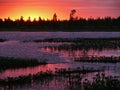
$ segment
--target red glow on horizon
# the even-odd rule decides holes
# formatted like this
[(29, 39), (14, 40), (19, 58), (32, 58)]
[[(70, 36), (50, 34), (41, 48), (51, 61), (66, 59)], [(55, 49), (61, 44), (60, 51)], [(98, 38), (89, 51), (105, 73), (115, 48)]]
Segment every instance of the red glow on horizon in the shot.
[(91, 17), (91, 16), (95, 18), (98, 17), (103, 17), (107, 16), (116, 17), (120, 16), (119, 6), (120, 2), (120, 0), (104, 0), (106, 1), (100, 0), (102, 1), (95, 0), (83, 1), (85, 0), (80, 1), (74, 0), (76, 1), (71, 0), (67, 1), (69, 0), (64, 1), (62, 0), (55, 0), (51, 1), (47, 0), (14, 0), (1, 0), (0, 3), (0, 18), (4, 19), (5, 18), (10, 17), (12, 20), (19, 19), (22, 15), (26, 21), (29, 18), (27, 17), (31, 17), (31, 20), (35, 19), (34, 18), (38, 19), (38, 17), (42, 17), (41, 18), (46, 20), (49, 19), (51, 20), (54, 13), (56, 13), (58, 17), (58, 19), (63, 20), (69, 19), (69, 15), (71, 10), (74, 9), (78, 10), (77, 11), (77, 16), (80, 17), (87, 18)]

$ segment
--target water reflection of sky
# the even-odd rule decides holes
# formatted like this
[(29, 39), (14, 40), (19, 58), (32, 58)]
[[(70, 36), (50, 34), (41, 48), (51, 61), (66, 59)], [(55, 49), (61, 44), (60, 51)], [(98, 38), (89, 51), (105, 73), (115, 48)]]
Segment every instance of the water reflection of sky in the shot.
[(83, 49), (81, 50), (70, 50), (72, 49), (66, 50), (62, 50), (54, 49), (54, 46), (52, 49), (48, 47), (49, 48), (44, 48), (44, 46), (50, 46), (48, 45), (52, 46), (61, 45), (61, 43), (55, 43), (57, 44), (53, 43), (52, 44), (50, 43), (36, 43), (32, 42), (24, 43), (17, 41), (8, 41), (6, 42), (0, 43), (0, 56), (4, 56), (20, 58), (36, 58), (40, 60), (41, 58), (45, 59), (49, 62), (53, 63), (66, 62), (71, 62), (71, 59), (76, 57), (85, 56), (120, 56), (120, 52), (119, 48), (118, 50), (108, 50), (106, 49), (101, 51), (97, 50), (91, 49), (87, 51)]
[(0, 32), (0, 38), (10, 40), (21, 40), (19, 41), (28, 40), (35, 40), (49, 38), (103, 38), (116, 37), (120, 37), (120, 32)]
[(41, 71), (46, 72), (44, 71), (51, 70), (54, 72), (56, 69), (56, 68), (60, 69), (61, 68), (76, 68), (78, 67), (83, 68), (84, 65), (84, 68), (89, 68), (100, 69), (98, 70), (104, 69), (107, 76), (108, 75), (119, 76), (120, 74), (120, 66), (119, 62), (118, 64), (113, 64), (107, 63), (109, 64), (103, 63), (82, 63), (76, 62), (78, 63), (74, 62), (76, 63), (68, 63), (54, 64), (48, 64), (44, 66), (29, 67), (27, 68), (13, 69), (9, 69), (4, 71), (0, 73), (0, 78), (5, 78), (9, 76), (10, 77), (16, 77), (22, 75), (36, 74), (37, 73)]
[(88, 57), (95, 56), (96, 57), (105, 56), (109, 57), (114, 56), (120, 56), (120, 50), (118, 49), (119, 50), (109, 49), (105, 49), (101, 50), (93, 49), (85, 50), (84, 48), (80, 50), (79, 49), (77, 50), (71, 50), (71, 48), (67, 50), (65, 49), (59, 50), (58, 48), (54, 48), (54, 45), (52, 48), (50, 47), (51, 48), (47, 47), (40, 49), (44, 52), (53, 53), (59, 53), (61, 57), (67, 58), (71, 59), (69, 58), (77, 58), (85, 56)]
[[(5, 78), (9, 76), (11, 77), (15, 77), (21, 75), (36, 74), (37, 72), (49, 70), (49, 69), (53, 71), (56, 69), (54, 68), (73, 68), (80, 67), (91, 68), (100, 69), (104, 68), (105, 70), (106, 75), (114, 75), (119, 76), (120, 74), (120, 63), (114, 64), (106, 63), (108, 64), (102, 63), (87, 63), (73, 62), (73, 58), (78, 57), (82, 55), (87, 56), (91, 55), (98, 56), (120, 56), (120, 50), (106, 50), (106, 49), (101, 51), (97, 50), (91, 49), (87, 51), (83, 50), (60, 50), (56, 49), (44, 48), (44, 46), (55, 46), (63, 44), (61, 43), (40, 43), (28, 42), (24, 43), (20, 41), (29, 40), (33, 40), (46, 38), (50, 37), (50, 38), (55, 36), (56, 37), (73, 37), (71, 38), (78, 37), (112, 37), (118, 37), (120, 34), (120, 33), (115, 33), (110, 32), (106, 34), (107, 33), (98, 33), (96, 32), (92, 33), (88, 32), (84, 33), (81, 34), (77, 32), (73, 33), (65, 32), (64, 34), (63, 32), (55, 33), (52, 32), (51, 34), (47, 32), (41, 33), (35, 32), (27, 33), (19, 32), (21, 33), (13, 32), (0, 32), (0, 38), (4, 38), (9, 40), (11, 41), (1, 42), (0, 45), (0, 56), (4, 56), (20, 58), (36, 58), (40, 60), (43, 59), (50, 63), (56, 63), (54, 64), (49, 64), (45, 66), (38, 66), (30, 68), (12, 69), (6, 70), (0, 73), (0, 78)], [(96, 73), (90, 73), (83, 77), (90, 77), (94, 75)], [(52, 81), (48, 84), (53, 85), (55, 84), (55, 81)], [(64, 82), (60, 82), (56, 81), (56, 83), (58, 83), (57, 85), (62, 83)], [(43, 88), (46, 86), (44, 85), (39, 87)], [(54, 89), (54, 87), (50, 87), (48, 88), (53, 88), (50, 90)], [(40, 84), (37, 83), (38, 87)], [(94, 33), (95, 35), (95, 36), (93, 35)], [(38, 88), (37, 90), (39, 90)], [(47, 90), (49, 89), (45, 89)]]

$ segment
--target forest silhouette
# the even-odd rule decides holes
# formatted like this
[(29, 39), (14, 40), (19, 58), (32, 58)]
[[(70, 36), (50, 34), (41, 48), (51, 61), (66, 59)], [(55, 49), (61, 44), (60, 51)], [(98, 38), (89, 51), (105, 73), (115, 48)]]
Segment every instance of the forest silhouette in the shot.
[(1, 19), (0, 20), (0, 31), (120, 31), (120, 16), (115, 18), (110, 17), (98, 18), (94, 19), (96, 18), (88, 18), (88, 19), (75, 17), (76, 10), (71, 10), (70, 16), (69, 20), (58, 20), (57, 18), (57, 14), (55, 13), (54, 12), (52, 20), (47, 20), (41, 19), (41, 18), (40, 16), (38, 20), (34, 19), (32, 22), (30, 17), (29, 16), (27, 20), (24, 20), (24, 17), (22, 16), (21, 15), (20, 19), (16, 19), (15, 21), (11, 20), (9, 17), (4, 19), (5, 20)]

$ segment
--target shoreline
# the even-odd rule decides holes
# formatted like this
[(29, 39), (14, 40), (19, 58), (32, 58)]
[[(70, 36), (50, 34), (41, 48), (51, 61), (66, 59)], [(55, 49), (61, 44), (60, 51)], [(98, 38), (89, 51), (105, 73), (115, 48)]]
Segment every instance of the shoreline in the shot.
[[(112, 28), (108, 29), (96, 29), (98, 28), (94, 29), (78, 29), (80, 30), (76, 29), (61, 29), (63, 30), (59, 29), (54, 29), (56, 30), (48, 29), (41, 29), (37, 28), (33, 29), (25, 28), (19, 29), (21, 28), (0, 28), (0, 32), (14, 32), (12, 31), (19, 32), (120, 32), (120, 29), (110, 29)], [(8, 31), (8, 29), (9, 29), (9, 30)]]

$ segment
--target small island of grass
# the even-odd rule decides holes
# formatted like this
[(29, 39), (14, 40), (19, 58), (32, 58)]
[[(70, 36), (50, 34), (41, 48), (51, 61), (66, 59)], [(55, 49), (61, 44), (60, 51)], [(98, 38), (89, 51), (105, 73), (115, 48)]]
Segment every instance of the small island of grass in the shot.
[(44, 61), (39, 61), (36, 59), (26, 59), (20, 58), (6, 57), (0, 57), (0, 71), (8, 69), (16, 68), (20, 68), (31, 67), (39, 65), (45, 65), (48, 64)]

